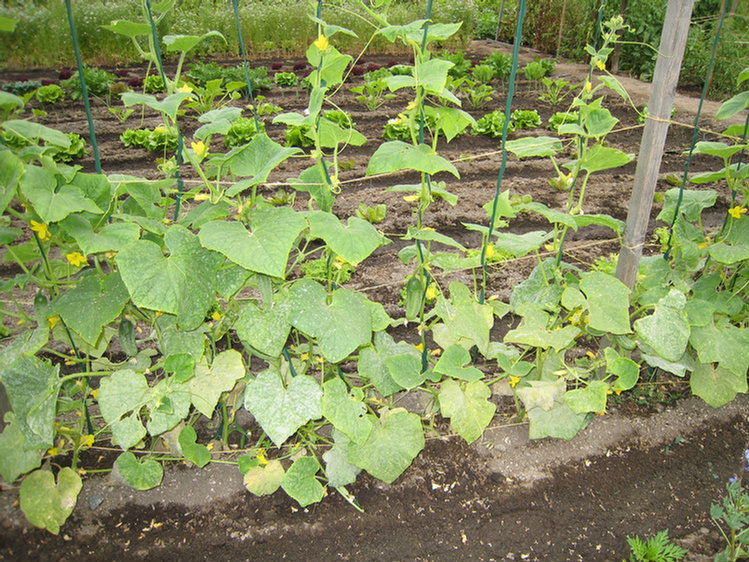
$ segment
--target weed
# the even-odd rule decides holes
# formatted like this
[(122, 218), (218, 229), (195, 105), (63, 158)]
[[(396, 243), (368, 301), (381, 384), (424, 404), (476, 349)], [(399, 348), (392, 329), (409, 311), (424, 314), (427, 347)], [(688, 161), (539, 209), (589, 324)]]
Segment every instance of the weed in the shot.
[(677, 546), (670, 542), (668, 538), (668, 530), (663, 530), (645, 542), (638, 537), (626, 538), (632, 553), (628, 562), (675, 562), (682, 559), (688, 552), (688, 551)]

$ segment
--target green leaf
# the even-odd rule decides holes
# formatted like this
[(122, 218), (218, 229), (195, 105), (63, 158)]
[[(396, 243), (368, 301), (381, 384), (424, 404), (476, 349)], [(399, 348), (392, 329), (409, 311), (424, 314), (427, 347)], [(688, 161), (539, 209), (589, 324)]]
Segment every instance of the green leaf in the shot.
[(154, 95), (129, 92), (124, 92), (121, 97), (124, 106), (145, 105), (161, 113), (168, 115), (172, 121), (176, 121), (177, 113), (182, 102), (186, 99), (195, 97), (193, 93), (177, 92), (168, 96), (162, 100), (158, 100)]
[(341, 287), (333, 292), (330, 305), (327, 304), (327, 294), (322, 285), (310, 279), (304, 278), (294, 283), (289, 293), (290, 310), (288, 319), (294, 327), (308, 335), (317, 338), (322, 355), (333, 364), (343, 360), (358, 348), (368, 344), (371, 338), (371, 315), (362, 295)]
[(110, 25), (102, 25), (101, 28), (132, 38), (139, 36), (149, 36), (151, 33), (151, 28), (149, 24), (140, 22), (137, 23), (125, 20), (113, 20)]
[(577, 414), (592, 412), (604, 412), (606, 408), (607, 394), (610, 389), (609, 384), (603, 381), (592, 380), (585, 387), (567, 391), (564, 397), (565, 401), (572, 411)]
[(99, 406), (104, 419), (111, 427), (113, 435), (113, 443), (125, 449), (134, 446), (145, 436), (146, 431), (138, 417), (138, 411), (148, 400), (150, 389), (144, 375), (128, 369), (117, 371), (107, 377), (102, 378), (97, 397)]
[(486, 356), (489, 345), (489, 335), (494, 322), (493, 308), (489, 305), (476, 302), (467, 287), (454, 281), (449, 288), (451, 299), (439, 299), (435, 307), (437, 313), (452, 336), (463, 346), (469, 348), (473, 345), (477, 346), (480, 352)]
[(197, 434), (192, 426), (186, 425), (181, 431), (178, 440), (183, 455), (189, 460), (199, 467), (203, 467), (210, 462), (211, 458), (210, 452), (206, 446), (197, 443)]
[(440, 96), (445, 94), (445, 86), (449, 69), (453, 67), (454, 63), (443, 59), (433, 58), (419, 65), (419, 74), (418, 72), (419, 85), (424, 88), (427, 92)]
[(734, 326), (728, 320), (724, 319), (716, 323), (712, 321), (704, 326), (693, 326), (689, 341), (697, 352), (699, 359), (702, 363), (718, 363), (720, 367), (728, 370), (737, 376), (745, 376), (749, 367), (749, 332), (745, 329)]
[(749, 148), (746, 144), (734, 144), (730, 145), (722, 142), (708, 141), (701, 141), (696, 143), (692, 154), (702, 154), (715, 156), (724, 160), (728, 160), (735, 154)]
[(191, 401), (191, 395), (189, 387), (186, 383), (178, 383), (172, 378), (160, 380), (151, 390), (151, 395), (147, 405), (149, 409), (149, 419), (146, 425), (149, 435), (156, 436), (173, 428), (188, 415)]
[(738, 375), (720, 366), (714, 369), (712, 365), (701, 364), (696, 367), (690, 378), (690, 386), (693, 394), (699, 396), (712, 407), (718, 408), (732, 401), (738, 393), (747, 393), (747, 382), (746, 373)]
[(392, 379), (386, 361), (388, 357), (405, 353), (413, 353), (418, 359), (419, 353), (410, 344), (403, 342), (396, 343), (390, 335), (384, 332), (375, 332), (373, 339), (374, 346), (361, 349), (359, 356), (357, 368), (359, 374), (369, 380), (378, 392), (384, 396), (389, 396), (403, 388)]
[(53, 445), (55, 416), (57, 412), (56, 405), (60, 388), (59, 367), (33, 356), (21, 354), (13, 362), (0, 368), (0, 381), (4, 386), (18, 425), (24, 435), (27, 449), (48, 448)]
[(529, 439), (538, 439), (549, 437), (571, 440), (575, 435), (589, 423), (591, 414), (581, 413), (576, 413), (564, 402), (557, 402), (552, 409), (546, 411), (540, 408), (533, 408), (528, 411), (529, 427)]
[(24, 478), (20, 488), (20, 506), (30, 523), (37, 527), (45, 529), (56, 535), (75, 507), (78, 495), (83, 485), (80, 477), (71, 467), (64, 467), (58, 473), (57, 484), (51, 470), (38, 470), (31, 473)]
[(558, 269), (553, 258), (547, 258), (537, 265), (526, 280), (515, 286), (510, 299), (510, 304), (515, 311), (519, 310), (523, 305), (528, 303), (533, 304), (544, 310), (556, 310), (563, 291), (561, 283), (554, 282)]
[(629, 288), (615, 277), (601, 272), (595, 272), (582, 273), (580, 280), (580, 288), (587, 298), (587, 305), (589, 312), (589, 326), (596, 330), (616, 334), (625, 334), (631, 332), (629, 321)]
[(749, 107), (749, 91), (744, 91), (734, 96), (723, 103), (716, 114), (716, 119), (720, 120), (729, 118), (743, 110)]
[(604, 75), (595, 76), (598, 80), (617, 93), (625, 100), (629, 97), (626, 91), (620, 82), (614, 76)]
[(284, 161), (293, 155), (299, 153), (302, 149), (291, 147), (285, 147), (273, 141), (264, 133), (260, 133), (253, 138), (250, 143), (233, 149), (225, 156), (230, 172), (235, 176), (250, 178), (239, 183), (239, 187), (232, 187), (227, 190), (226, 195), (231, 198), (242, 190), (266, 181), (271, 171)]
[(578, 227), (577, 219), (582, 215), (574, 216), (567, 213), (552, 209), (541, 203), (535, 202), (519, 204), (515, 210), (520, 211), (530, 211), (535, 212), (545, 217), (552, 224), (556, 223), (567, 226), (577, 231)]
[(537, 137), (526, 137), (509, 141), (506, 144), (507, 150), (515, 154), (517, 158), (536, 157), (551, 157), (557, 154), (562, 148), (561, 141), (557, 138), (545, 136)]
[(281, 446), (295, 431), (309, 420), (318, 418), (322, 415), (321, 408), (322, 391), (314, 378), (304, 375), (293, 377), (285, 388), (280, 374), (272, 370), (265, 370), (249, 383), (245, 392), (245, 407), (253, 414), (264, 431), (277, 446)]
[(367, 440), (372, 428), (372, 421), (365, 416), (367, 409), (364, 403), (347, 392), (346, 384), (339, 377), (327, 381), (323, 384), (322, 415), (332, 423), (335, 428), (346, 435), (349, 440), (362, 444)]
[(617, 149), (596, 144), (586, 151), (580, 163), (581, 168), (585, 170), (589, 173), (610, 169), (622, 166), (628, 163), (634, 159), (634, 154), (627, 154)]
[(273, 459), (268, 462), (268, 464), (256, 466), (250, 469), (244, 476), (244, 484), (246, 489), (257, 496), (261, 496), (273, 494), (280, 486), (285, 474), (283, 467), (280, 461)]
[(210, 419), (222, 394), (233, 389), (237, 381), (245, 376), (245, 368), (241, 355), (238, 351), (230, 349), (217, 354), (210, 365), (204, 360), (196, 365), (194, 375), (188, 383), (191, 395), (191, 401), (197, 410)]
[(605, 348), (606, 368), (606, 373), (618, 377), (611, 385), (611, 389), (615, 391), (621, 391), (628, 390), (634, 387), (638, 380), (640, 367), (637, 363), (626, 357), (622, 357), (611, 347)]
[(561, 328), (549, 330), (545, 327), (549, 324), (549, 317), (546, 313), (533, 304), (523, 304), (516, 312), (524, 317), (520, 325), (506, 334), (504, 340), (505, 342), (546, 349), (550, 347), (558, 351), (568, 348), (580, 333), (580, 329), (572, 325), (567, 325)]
[(40, 466), (44, 453), (44, 449), (27, 449), (25, 437), (23, 432), (15, 420), (15, 415), (11, 412), (6, 412), (5, 417), (6, 427), (0, 435), (0, 475), (7, 483), (12, 484), (20, 475)]
[(126, 451), (119, 455), (116, 461), (116, 465), (120, 474), (127, 484), (133, 488), (139, 490), (147, 490), (155, 487), (159, 485), (163, 478), (163, 468), (160, 463), (152, 459), (147, 458), (139, 461), (132, 452)]
[(708, 247), (708, 251), (711, 257), (717, 262), (722, 264), (731, 265), (745, 260), (749, 260), (749, 242), (742, 245), (730, 245), (723, 242), (719, 242)]
[(290, 304), (287, 299), (276, 293), (274, 301), (268, 309), (260, 309), (255, 303), (249, 302), (241, 307), (234, 327), (240, 340), (246, 345), (269, 357), (276, 357), (280, 356), (287, 341), (291, 326), (288, 320)]
[(55, 309), (65, 322), (67, 326), (76, 332), (89, 344), (95, 346), (104, 326), (114, 321), (121, 313), (131, 297), (117, 272), (99, 277), (94, 275), (86, 276), (75, 286), (58, 297), (55, 303)]
[(16, 195), (20, 179), (25, 172), (25, 166), (22, 160), (10, 150), (5, 150), (0, 153), (0, 213), (4, 213), (7, 207)]
[(460, 177), (456, 168), (446, 159), (436, 154), (430, 146), (423, 144), (416, 146), (400, 141), (389, 141), (380, 145), (370, 159), (366, 174), (370, 175), (393, 172), (407, 169), (411, 169), (431, 174), (435, 174), (441, 171), (448, 171), (458, 178)]
[(29, 200), (37, 213), (44, 222), (51, 223), (60, 221), (72, 213), (80, 211), (84, 211), (99, 215), (103, 211), (90, 199), (86, 197), (80, 189), (72, 185), (63, 185), (58, 188), (56, 177), (46, 169), (36, 166), (27, 165), (25, 174), (20, 178), (20, 190)]
[(518, 396), (527, 410), (538, 409), (548, 411), (552, 409), (556, 403), (561, 402), (566, 390), (566, 384), (563, 378), (552, 381), (528, 381), (527, 386), (518, 386), (516, 391)]
[(424, 447), (425, 441), (420, 418), (417, 414), (410, 413), (400, 408), (384, 413), (382, 421), (371, 415), (367, 416), (373, 421), (373, 429), (367, 441), (362, 445), (353, 442), (349, 444), (348, 454), (349, 462), (365, 470), (373, 476), (387, 483), (391, 483), (402, 474)]
[(281, 482), (281, 486), (288, 495), (294, 499), (303, 507), (313, 503), (318, 502), (323, 498), (325, 491), (321, 483), (316, 477), (317, 472), (321, 469), (318, 462), (314, 457), (308, 456), (302, 456), (295, 460), (284, 476)]
[(31, 121), (23, 120), (8, 120), (1, 125), (4, 129), (29, 141), (43, 140), (45, 143), (57, 146), (66, 149), (70, 147), (70, 138), (65, 134), (59, 131)]
[(356, 217), (349, 217), (347, 227), (333, 214), (321, 211), (312, 213), (309, 217), (311, 237), (322, 238), (332, 251), (349, 263), (356, 266), (378, 248), (385, 243), (385, 238), (371, 223)]
[(480, 437), (493, 418), (496, 409), (495, 405), (487, 400), (492, 395), (489, 388), (483, 381), (475, 381), (467, 383), (464, 389), (455, 380), (447, 379), (442, 383), (438, 398), (442, 416), (451, 418), (451, 427), (470, 444)]
[(92, 254), (113, 251), (119, 251), (127, 245), (139, 239), (140, 229), (137, 224), (129, 222), (116, 222), (107, 224), (95, 233), (89, 221), (79, 215), (70, 215), (61, 222), (61, 226), (76, 240), (83, 254)]
[(182, 226), (174, 225), (167, 230), (164, 241), (171, 254), (166, 258), (158, 245), (148, 240), (140, 240), (128, 246), (117, 254), (116, 259), (123, 280), (129, 291), (135, 305), (141, 307), (177, 315), (177, 324), (184, 329), (194, 329), (203, 323), (206, 313), (214, 301), (216, 274), (223, 261), (220, 256), (201, 247), (197, 237)]
[(681, 191), (678, 187), (668, 190), (665, 194), (665, 198), (662, 210), (656, 218), (660, 221), (672, 223), (678, 203), (679, 205), (679, 213), (685, 217), (688, 221), (694, 222), (698, 220), (703, 210), (714, 205), (717, 197), (717, 192), (713, 190), (685, 190)]
[(403, 353), (405, 354), (393, 355), (385, 359), (385, 363), (389, 372), (390, 376), (394, 382), (403, 388), (408, 389), (414, 388), (422, 384), (426, 379), (426, 374), (422, 372), (422, 363), (420, 357), (410, 353)]
[(619, 121), (617, 118), (613, 117), (608, 109), (600, 107), (602, 98), (600, 98), (589, 105), (580, 107), (581, 121), (586, 130), (588, 136), (599, 138), (609, 133)]
[(166, 47), (166, 52), (180, 52), (187, 53), (204, 40), (211, 37), (219, 37), (226, 43), (224, 36), (219, 31), (209, 31), (200, 36), (188, 35), (165, 35), (161, 38)]
[(187, 331), (179, 329), (176, 324), (176, 317), (169, 315), (161, 315), (155, 320), (161, 336), (159, 340), (160, 350), (164, 356), (168, 356), (183, 353), (190, 354), (197, 363), (203, 356), (206, 326), (202, 325), (196, 330)]
[(466, 251), (465, 247), (451, 237), (438, 232), (432, 229), (420, 229), (416, 227), (409, 227), (407, 234), (402, 238), (405, 240), (415, 240), (437, 242), (449, 246), (457, 248), (461, 250)]
[(4, 16), (0, 16), (0, 32), (13, 32), (18, 21), (14, 19)]
[(531, 252), (536, 250), (545, 242), (554, 236), (554, 232), (534, 231), (522, 234), (518, 234), (503, 232), (494, 233), (495, 243), (495, 247), (515, 257), (521, 257)]
[(248, 270), (280, 278), (284, 278), (289, 255), (298, 235), (306, 226), (306, 222), (302, 216), (289, 207), (271, 207), (252, 212), (250, 219), (252, 229), (250, 233), (239, 221), (212, 221), (202, 226), (199, 236), (201, 243), (207, 248), (220, 252), (233, 262)]
[(334, 445), (323, 454), (322, 457), (325, 463), (325, 471), (329, 487), (341, 487), (354, 483), (361, 470), (348, 462), (348, 449), (349, 439), (335, 428), (333, 431)]
[(676, 361), (680, 359), (686, 348), (690, 335), (690, 328), (684, 308), (686, 301), (684, 294), (675, 289), (671, 289), (668, 295), (659, 300), (655, 307), (653, 314), (639, 319), (634, 322), (635, 331), (641, 340), (667, 361)]
[(296, 191), (308, 192), (322, 211), (329, 212), (332, 208), (335, 198), (331, 191), (327, 180), (323, 175), (321, 168), (316, 164), (301, 172), (298, 178), (290, 178), (286, 180)]
[(622, 221), (605, 214), (582, 214), (574, 216), (574, 219), (578, 226), (582, 227), (590, 225), (598, 225), (607, 227), (614, 231), (617, 235), (621, 235), (624, 230), (625, 223)]
[(467, 366), (471, 361), (471, 357), (469, 351), (459, 345), (454, 344), (445, 349), (437, 363), (434, 367), (434, 371), (454, 378), (466, 381), (476, 381), (483, 378), (484, 374), (478, 369), (472, 366)]

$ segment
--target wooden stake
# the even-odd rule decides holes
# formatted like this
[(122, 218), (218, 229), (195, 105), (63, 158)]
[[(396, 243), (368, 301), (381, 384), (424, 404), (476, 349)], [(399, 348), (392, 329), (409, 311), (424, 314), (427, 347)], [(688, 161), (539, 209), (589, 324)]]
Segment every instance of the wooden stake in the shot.
[(670, 118), (689, 28), (694, 0), (669, 0), (666, 13), (648, 105), (648, 114), (641, 142), (623, 241), (615, 276), (632, 289), (634, 285), (646, 236), (656, 183), (660, 168)]

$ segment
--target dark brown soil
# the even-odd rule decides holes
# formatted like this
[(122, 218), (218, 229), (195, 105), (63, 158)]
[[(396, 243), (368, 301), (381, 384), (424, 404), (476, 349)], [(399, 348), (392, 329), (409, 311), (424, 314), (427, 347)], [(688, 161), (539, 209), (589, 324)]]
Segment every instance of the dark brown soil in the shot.
[[(564, 444), (558, 463), (549, 462), (543, 478), (528, 478), (500, 469), (504, 455), (517, 455), (517, 450), (504, 450), (502, 428), (474, 448), (455, 438), (434, 438), (401, 478), (390, 486), (364, 476), (350, 489), (365, 512), (359, 513), (334, 491), (318, 505), (303, 509), (280, 492), (268, 498), (256, 498), (243, 490), (237, 469), (218, 484), (183, 486), (169, 498), (144, 504), (141, 496), (105, 479), (89, 478), (76, 510), (57, 537), (20, 523), (14, 488), (0, 494), (0, 560), (150, 560), (286, 560), (443, 561), (472, 560), (619, 561), (627, 557), (626, 536), (650, 536), (667, 527), (671, 536), (690, 542), (694, 561), (720, 547), (708, 515), (710, 503), (718, 500), (728, 477), (736, 471), (749, 430), (746, 401), (729, 414), (702, 418), (685, 429), (681, 440), (643, 439), (626, 430), (602, 450), (575, 452), (584, 436)], [(403, 110), (408, 99), (402, 95), (374, 113), (368, 112), (348, 93), (341, 93), (337, 104), (351, 113), (359, 131), (369, 138), (365, 147), (347, 149), (342, 156), (353, 168), (340, 174), (344, 183), (333, 210), (342, 218), (352, 216), (359, 204), (387, 204), (387, 217), (378, 226), (392, 241), (359, 266), (348, 286), (365, 292), (395, 316), (403, 315), (397, 303), (401, 284), (411, 269), (396, 258), (407, 228), (415, 224), (413, 204), (385, 188), (417, 180), (409, 174), (365, 178), (366, 163), (380, 142), (383, 123)], [(466, 231), (461, 223), (489, 223), (482, 205), (493, 199), (501, 157), (498, 140), (466, 135), (447, 145), (441, 142), (437, 152), (456, 163), (462, 179), (439, 175), (460, 199), (455, 207), (439, 199), (429, 209), (423, 222), (475, 249), (481, 241), (475, 232)], [(99, 99), (92, 102), (104, 172), (159, 178), (154, 155), (122, 147), (118, 137), (124, 127), (140, 127), (140, 119), (133, 117), (122, 127)], [(518, 161), (511, 156), (501, 189), (565, 210), (568, 195), (548, 186), (554, 170), (547, 158)], [(595, 174), (588, 186), (584, 210), (625, 220), (635, 167), (635, 162), (609, 173)], [(581, 230), (567, 240), (568, 262), (585, 264), (619, 250), (616, 235), (610, 230), (593, 227)], [(621, 129), (607, 137), (610, 145), (637, 154), (642, 130), (631, 107), (611, 94), (605, 104), (620, 121)], [(499, 264), (490, 271), (489, 293), (506, 301), (515, 285), (526, 278), (538, 259), (533, 256)], [(670, 131), (661, 173), (681, 175), (693, 129), (676, 125)], [(49, 125), (88, 137), (88, 128), (79, 103), (68, 103), (42, 121)], [(513, 108), (538, 109), (544, 123), (553, 112), (567, 109), (543, 105), (529, 83), (520, 82)], [(281, 164), (262, 191), (266, 196), (275, 193), (287, 177), (296, 177), (310, 162), (304, 157)], [(267, 98), (287, 111), (300, 111), (306, 106), (304, 92), (274, 90)], [(549, 228), (544, 218), (522, 214), (508, 224), (510, 231), (518, 233)], [(678, 98), (675, 120), (692, 124), (693, 100)], [(619, 407), (624, 425), (653, 412), (651, 408)], [(557, 75), (580, 83), (587, 68), (560, 64)], [(166, 479), (189, 481), (209, 472), (173, 468)], [(647, 102), (647, 85), (626, 81), (639, 108)], [(499, 91), (488, 107), (470, 111), (477, 119), (489, 111), (504, 107), (504, 93)], [(441, 287), (456, 279), (473, 285), (473, 273), (461, 272), (438, 278)], [(522, 441), (525, 456), (542, 455), (547, 443), (530, 443)], [(693, 171), (710, 169), (716, 162), (697, 157), (692, 164)], [(115, 495), (121, 500), (101, 508), (92, 497)], [(283, 127), (268, 123), (269, 136), (283, 143)], [(727, 197), (720, 195), (714, 220), (725, 212)], [(18, 274), (8, 262), (0, 265), (3, 277)], [(295, 208), (307, 208), (306, 194), (297, 194)], [(476, 46), (476, 55), (496, 46), (484, 42)], [(142, 124), (153, 128), (158, 120), (148, 113)], [(645, 423), (657, 428), (663, 422), (658, 414)], [(94, 162), (89, 155), (80, 164), (92, 171)], [(36, 77), (55, 78), (54, 71), (40, 71)], [(657, 189), (662, 192), (672, 187), (662, 178)], [(522, 426), (511, 426), (515, 436), (528, 430)], [(143, 68), (132, 68), (129, 75), (142, 77)], [(710, 408), (699, 402), (696, 412)], [(17, 79), (7, 72), (1, 80)], [(209, 496), (193, 502), (192, 495)]]

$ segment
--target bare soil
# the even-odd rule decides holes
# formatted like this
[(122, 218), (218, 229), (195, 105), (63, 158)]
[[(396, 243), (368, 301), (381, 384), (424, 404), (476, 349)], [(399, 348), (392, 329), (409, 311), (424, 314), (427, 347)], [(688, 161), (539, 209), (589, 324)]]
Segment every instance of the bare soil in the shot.
[[(528, 442), (526, 425), (512, 421), (510, 399), (497, 395), (500, 413), (479, 443), (468, 447), (459, 437), (443, 434), (429, 437), (426, 449), (392, 486), (364, 476), (350, 489), (365, 512), (359, 513), (333, 490), (320, 504), (303, 509), (281, 493), (259, 499), (245, 491), (237, 467), (214, 463), (201, 470), (172, 465), (161, 487), (137, 493), (110, 476), (87, 476), (76, 510), (57, 537), (27, 525), (17, 506), (17, 488), (10, 486), (0, 494), (0, 560), (195, 560), (301, 560), (441, 561), (470, 560), (619, 561), (627, 557), (626, 536), (650, 536), (663, 529), (691, 550), (689, 561), (710, 560), (721, 544), (708, 515), (710, 502), (717, 502), (729, 477), (737, 471), (749, 429), (749, 401), (744, 396), (716, 411), (693, 397), (665, 407), (651, 400), (642, 406), (627, 402), (613, 406), (573, 440)], [(360, 202), (387, 205), (387, 218), (377, 226), (393, 241), (359, 266), (348, 285), (383, 303), (390, 314), (400, 316), (399, 289), (410, 269), (396, 257), (407, 228), (415, 223), (413, 204), (385, 188), (418, 180), (409, 174), (364, 178), (368, 158), (380, 143), (383, 124), (403, 110), (408, 99), (402, 95), (370, 113), (347, 92), (340, 93), (337, 104), (351, 113), (358, 130), (369, 139), (363, 147), (346, 149), (342, 159), (350, 163), (333, 210), (342, 218), (353, 215)], [(423, 223), (475, 249), (481, 239), (461, 224), (489, 222), (482, 205), (493, 199), (502, 156), (498, 140), (465, 135), (448, 144), (440, 142), (438, 153), (454, 162), (462, 177), (438, 176), (459, 199), (455, 207), (440, 199), (429, 208)], [(122, 147), (118, 137), (123, 128), (100, 100), (93, 101), (93, 115), (104, 171), (158, 178), (153, 154)], [(564, 211), (568, 195), (548, 187), (554, 170), (548, 159), (515, 160), (511, 155), (501, 188)], [(636, 162), (622, 168), (591, 177), (583, 210), (625, 220)], [(677, 95), (675, 121), (669, 133), (660, 176), (684, 173), (684, 152), (691, 141), (696, 100)], [(568, 240), (566, 261), (584, 265), (618, 250), (618, 241), (613, 231), (591, 226)], [(605, 103), (621, 124), (607, 139), (612, 146), (637, 155), (642, 129), (630, 105), (611, 93)], [(503, 263), (489, 271), (489, 294), (505, 300), (537, 263), (534, 256)], [(42, 122), (89, 138), (81, 103), (69, 102)], [(538, 101), (539, 90), (521, 80), (512, 107), (538, 110), (544, 121), (567, 106), (551, 107)], [(310, 162), (303, 157), (284, 162), (261, 190), (268, 196), (276, 192), (287, 177), (296, 177)], [(301, 111), (307, 103), (303, 91), (274, 89), (267, 98), (287, 111)], [(519, 233), (549, 228), (544, 218), (523, 214), (509, 222), (509, 231)], [(560, 62), (554, 76), (582, 84), (588, 68)], [(639, 109), (646, 103), (650, 85), (622, 78)], [(709, 139), (719, 127), (710, 118), (718, 104), (706, 104), (699, 139)], [(55, 79), (56, 71), (0, 72), (0, 81), (12, 81), (24, 76)], [(505, 45), (486, 41), (474, 43), (470, 55), (476, 59)], [(499, 90), (487, 108), (469, 111), (476, 117), (504, 106), (506, 92)], [(707, 222), (722, 220), (729, 199), (722, 193)], [(471, 271), (438, 278), (442, 286), (455, 279), (473, 285)], [(691, 171), (709, 170), (718, 163), (698, 157), (692, 163)], [(681, 381), (666, 381), (670, 394), (690, 394)], [(268, 123), (268, 134), (283, 143), (283, 127)], [(21, 273), (6, 261), (0, 265), (3, 277)], [(367, 56), (364, 64), (384, 64), (393, 57)], [(295, 208), (307, 208), (306, 194), (296, 196)], [(143, 76), (143, 67), (127, 68), (130, 77)], [(145, 114), (144, 125), (158, 125), (155, 115)], [(125, 127), (138, 127), (141, 120), (131, 116)], [(80, 163), (93, 172), (91, 155)], [(291, 71), (294, 61), (284, 61), (283, 71)], [(657, 191), (672, 187), (662, 178)], [(525, 50), (524, 62), (539, 54)]]

